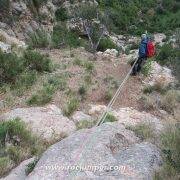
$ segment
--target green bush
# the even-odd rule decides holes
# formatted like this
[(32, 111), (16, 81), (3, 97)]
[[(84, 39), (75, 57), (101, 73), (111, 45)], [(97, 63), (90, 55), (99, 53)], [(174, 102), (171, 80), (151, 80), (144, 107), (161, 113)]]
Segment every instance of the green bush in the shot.
[(22, 73), (25, 68), (23, 59), (18, 57), (17, 55), (11, 53), (7, 54), (2, 52), (1, 50), (0, 52), (0, 82), (3, 83), (15, 83), (17, 76)]
[(35, 160), (27, 165), (25, 170), (26, 174), (27, 175), (28, 175), (32, 172), (36, 165), (38, 161), (38, 159), (35, 159)]
[(66, 86), (66, 78), (63, 74), (62, 76), (55, 76), (49, 77), (46, 83), (44, 83), (42, 89), (41, 89), (36, 92), (27, 100), (27, 104), (30, 105), (35, 105), (39, 106), (40, 105), (44, 105), (48, 103), (52, 100), (53, 96), (56, 91), (56, 90), (60, 89), (58, 90), (64, 90)]
[(116, 117), (112, 114), (108, 113), (104, 121), (104, 123), (109, 122), (113, 122), (117, 121)]
[(129, 130), (134, 131), (134, 132), (138, 138), (139, 137), (142, 141), (149, 139), (151, 139), (155, 137), (154, 132), (154, 130), (151, 124), (144, 123), (140, 123), (142, 124), (139, 124), (135, 126), (131, 126), (125, 127)]
[(77, 47), (81, 45), (81, 41), (76, 33), (70, 31), (65, 27), (67, 26), (63, 24), (59, 24), (55, 26), (54, 25), (52, 39), (53, 45), (54, 47), (59, 48), (62, 46)]
[(97, 50), (100, 51), (104, 52), (105, 51), (108, 49), (118, 49), (118, 48), (110, 38), (102, 38), (98, 46)]
[(59, 21), (66, 21), (68, 18), (68, 14), (66, 9), (61, 7), (57, 9), (55, 13), (56, 20)]
[[(27, 127), (25, 123), (20, 120), (20, 119), (17, 118), (12, 120), (6, 121), (1, 121), (0, 124), (0, 175), (4, 175), (4, 173), (5, 173), (15, 166), (16, 166), (23, 160), (35, 155), (39, 155), (40, 151), (44, 149), (44, 144), (39, 141), (37, 137), (33, 136), (29, 130), (27, 130)], [(7, 142), (10, 145), (6, 146)]]
[(179, 124), (175, 124), (177, 125), (169, 125), (161, 135), (160, 137), (161, 143), (160, 142), (160, 147), (162, 151), (162, 155), (163, 157), (164, 163), (161, 169), (155, 173), (155, 175), (154, 179), (160, 180), (163, 179), (179, 179), (178, 177), (180, 173), (180, 148), (179, 144), (180, 140), (180, 128)]
[(72, 114), (76, 109), (77, 111), (78, 105), (79, 107), (79, 102), (77, 98), (71, 98), (68, 102), (68, 103), (65, 108), (64, 110), (64, 114), (67, 116), (73, 115)]
[(24, 59), (26, 67), (28, 67), (32, 70), (37, 70), (35, 71), (42, 72), (46, 71), (48, 72), (52, 72), (52, 65), (51, 60), (43, 55), (42, 55), (39, 53), (35, 51), (27, 50), (29, 51), (25, 51), (24, 55)]
[(4, 175), (6, 173), (11, 169), (13, 165), (12, 162), (9, 157), (0, 157), (0, 176)]
[(48, 35), (46, 31), (42, 29), (40, 29), (36, 30), (36, 31), (29, 34), (29, 38), (28, 36), (27, 42), (30, 48), (44, 48), (49, 46), (50, 44), (50, 37), (48, 37)]
[(27, 104), (31, 106), (34, 105), (35, 105), (39, 106), (44, 105), (48, 103), (52, 100), (53, 96), (53, 95), (55, 92), (55, 87), (52, 85), (51, 85), (47, 84), (49, 85), (44, 85), (42, 89), (38, 91), (34, 94), (27, 100)]

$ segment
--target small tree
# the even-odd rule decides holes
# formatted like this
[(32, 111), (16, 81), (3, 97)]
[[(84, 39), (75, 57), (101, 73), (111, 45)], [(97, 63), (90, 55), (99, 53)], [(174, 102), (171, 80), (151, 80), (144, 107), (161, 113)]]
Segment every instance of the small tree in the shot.
[(100, 42), (105, 33), (106, 28), (104, 19), (105, 20), (104, 16), (99, 10), (96, 4), (88, 3), (81, 3), (73, 12), (74, 18), (78, 20), (76, 21), (80, 21), (83, 26), (83, 29), (86, 34), (88, 37), (89, 43), (92, 51), (93, 51), (94, 54)]

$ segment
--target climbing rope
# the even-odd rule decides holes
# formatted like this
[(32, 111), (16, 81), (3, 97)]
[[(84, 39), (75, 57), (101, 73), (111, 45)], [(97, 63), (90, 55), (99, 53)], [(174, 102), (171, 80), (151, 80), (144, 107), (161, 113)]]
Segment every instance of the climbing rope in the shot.
[(108, 113), (111, 109), (111, 108), (117, 99), (117, 98), (119, 95), (124, 85), (128, 79), (135, 65), (138, 60), (137, 58), (136, 60), (131, 68), (122, 82), (116, 92), (111, 100), (107, 106), (106, 110), (105, 111), (100, 118), (96, 125), (97, 126), (101, 125), (105, 120), (108, 114)]
[[(117, 99), (117, 98), (119, 95), (124, 85), (128, 79), (134, 67), (138, 60), (139, 59), (136, 59), (133, 65), (129, 71), (126, 76), (123, 80), (122, 83), (120, 83), (119, 87), (111, 100), (107, 106), (106, 110), (104, 112), (95, 126), (96, 127), (102, 125), (105, 120), (108, 114), (108, 113), (111, 109), (111, 108)], [(78, 160), (78, 158), (77, 156), (77, 160), (76, 158), (74, 162), (75, 163), (82, 161), (82, 154), (84, 152), (85, 154), (89, 145), (90, 147), (90, 140), (94, 140), (95, 136), (95, 134), (90, 134), (90, 136), (85, 139), (83, 145), (80, 147), (82, 148), (81, 151), (78, 156), (81, 156)], [(69, 176), (71, 176), (77, 172), (71, 172), (73, 173)], [(91, 133), (91, 130), (88, 132)]]

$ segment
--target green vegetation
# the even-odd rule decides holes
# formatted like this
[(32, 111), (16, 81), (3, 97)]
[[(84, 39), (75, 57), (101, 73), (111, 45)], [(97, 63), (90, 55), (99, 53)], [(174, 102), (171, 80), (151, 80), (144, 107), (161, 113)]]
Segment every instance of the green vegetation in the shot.
[(68, 19), (68, 14), (66, 9), (61, 7), (57, 9), (55, 13), (56, 20), (59, 21), (64, 21)]
[(27, 104), (32, 106), (33, 105), (38, 105), (36, 106), (43, 105), (44, 105), (48, 103), (52, 100), (53, 96), (57, 89), (58, 90), (64, 90), (66, 86), (66, 79), (63, 75), (61, 76), (56, 76), (50, 77), (46, 83), (44, 83), (42, 89), (39, 90), (34, 94), (27, 100)]
[(152, 64), (152, 60), (150, 59), (149, 58), (143, 67), (142, 66), (142, 71), (141, 71), (144, 76), (148, 76), (150, 74), (152, 67), (151, 69)]
[(38, 159), (35, 159), (34, 161), (28, 164), (25, 170), (26, 174), (27, 175), (28, 175), (32, 172), (36, 165), (38, 161)]
[(39, 155), (42, 151), (44, 149), (44, 145), (39, 141), (37, 137), (31, 135), (30, 131), (26, 130), (26, 125), (19, 119), (13, 119), (15, 120), (11, 120), (4, 122), (0, 122), (0, 147), (1, 151), (0, 156), (0, 174), (1, 176), (25, 159), (29, 158), (35, 155)]
[(24, 56), (25, 66), (30, 68), (32, 70), (36, 70), (38, 72), (52, 72), (52, 64), (50, 59), (43, 55), (42, 55), (39, 53), (38, 52), (29, 50), (30, 51), (25, 51)]
[(93, 127), (96, 123), (96, 121), (88, 121), (84, 120), (84, 121), (77, 122), (76, 125), (77, 130), (82, 129), (87, 129), (88, 127), (88, 129)]
[(174, 124), (176, 125), (169, 125), (163, 133), (161, 134), (160, 139), (160, 149), (161, 147), (164, 163), (161, 169), (155, 173), (154, 179), (156, 180), (171, 179), (179, 179), (180, 169), (180, 145), (179, 147), (180, 139), (180, 129), (179, 124)]
[(108, 49), (117, 49), (118, 51), (118, 48), (116, 44), (109, 38), (102, 38), (97, 48), (98, 51), (102, 51), (103, 52), (107, 50)]
[(0, 51), (0, 69), (2, 69), (1, 73), (0, 74), (0, 78), (1, 86), (4, 84), (9, 84), (13, 86), (13, 88), (18, 86), (19, 85), (24, 86), (22, 87), (27, 87), (31, 86), (34, 82), (36, 78), (37, 73), (39, 72), (43, 72), (45, 71), (50, 72), (52, 71), (52, 67), (51, 60), (43, 55), (37, 52), (28, 50), (27, 52), (26, 50), (22, 57), (18, 57), (17, 55), (12, 53), (6, 54)]
[[(156, 58), (156, 61), (162, 65), (165, 65), (169, 67), (173, 70), (174, 75), (176, 76), (179, 81), (180, 79), (180, 52), (178, 47), (174, 47), (170, 44), (165, 44), (161, 47), (160, 48), (158, 54)], [(177, 36), (176, 38), (178, 38)]]
[(117, 121), (116, 117), (112, 114), (110, 113), (108, 113), (104, 121), (104, 123), (109, 122), (113, 122)]
[(177, 0), (163, 0), (158, 2), (155, 0), (148, 0), (150, 1), (142, 0), (135, 0), (131, 1), (121, 0), (97, 0), (100, 5), (101, 10), (102, 10), (108, 14), (108, 18), (107, 22), (109, 26), (109, 30), (114, 32), (118, 34), (124, 33), (137, 34), (142, 34), (146, 30), (151, 33), (156, 32), (168, 32), (169, 30), (173, 30), (178, 27), (180, 26), (179, 15), (180, 17), (180, 10), (179, 12), (180, 2)]
[(141, 124), (137, 124), (136, 126), (129, 126), (125, 128), (132, 131), (133, 131), (137, 137), (139, 137), (142, 141), (150, 139), (153, 139), (155, 137), (154, 133), (154, 129), (151, 124), (143, 123), (139, 123)]
[(46, 31), (42, 29), (39, 29), (31, 33), (29, 33), (29, 38), (28, 36), (27, 42), (30, 48), (44, 48), (50, 46), (50, 34), (49, 37)]
[(73, 47), (77, 47), (81, 45), (81, 40), (80, 40), (78, 35), (76, 33), (72, 32), (67, 29), (65, 24), (61, 23), (63, 24), (59, 24), (55, 26), (54, 26), (53, 30), (52, 39), (53, 47), (58, 48), (65, 46), (70, 47), (70, 48)]
[(68, 102), (64, 110), (64, 114), (67, 116), (68, 116), (72, 115), (75, 110), (77, 110), (77, 109), (79, 105), (79, 100), (75, 97), (71, 97)]

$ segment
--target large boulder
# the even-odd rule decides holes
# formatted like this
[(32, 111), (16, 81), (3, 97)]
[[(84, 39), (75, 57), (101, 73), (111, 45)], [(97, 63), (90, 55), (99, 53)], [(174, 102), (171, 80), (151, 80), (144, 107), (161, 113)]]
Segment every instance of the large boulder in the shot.
[(126, 129), (118, 123), (107, 123), (97, 127), (91, 129), (87, 129), (81, 130), (75, 133), (50, 147), (42, 156), (32, 173), (26, 178), (29, 180), (39, 179), (38, 180), (44, 179), (48, 180), (57, 179), (103, 179), (107, 180), (112, 179), (152, 179), (153, 173), (156, 168), (158, 168), (161, 162), (160, 154), (159, 150), (155, 146), (150, 143), (138, 143), (139, 139), (135, 136), (133, 132)]
[(34, 134), (36, 134), (44, 139), (48, 141), (52, 140), (57, 139), (63, 135), (64, 136), (68, 135), (75, 131), (76, 128), (74, 122), (69, 120), (68, 118), (63, 116), (62, 112), (59, 108), (54, 105), (49, 105), (45, 107), (40, 107), (22, 108), (18, 108), (11, 111), (0, 116), (0, 120), (7, 120), (12, 119), (18, 117), (27, 124)]

